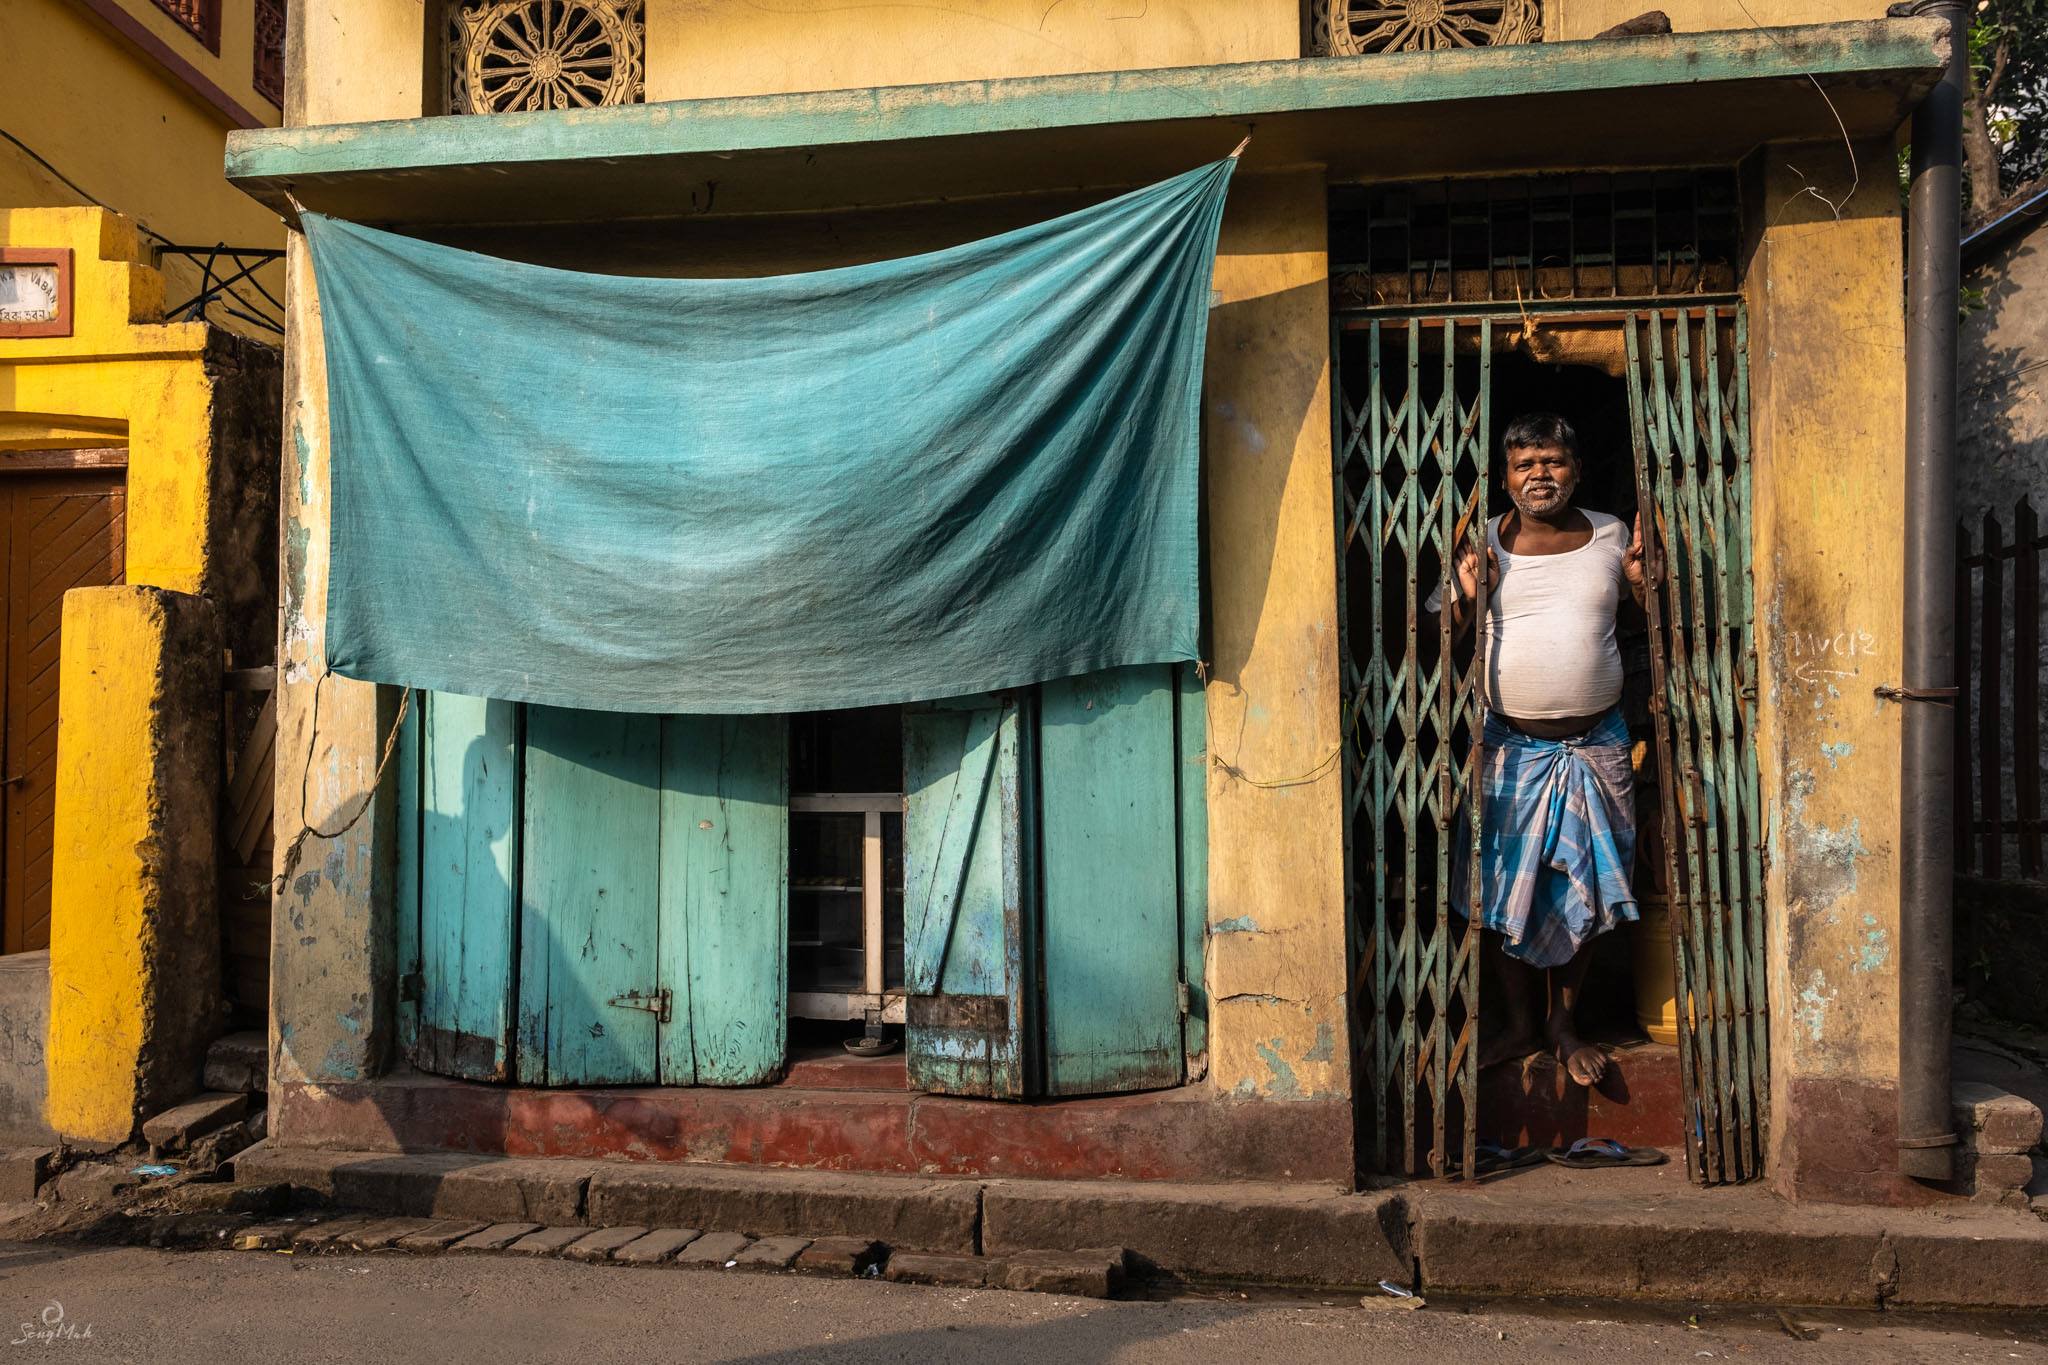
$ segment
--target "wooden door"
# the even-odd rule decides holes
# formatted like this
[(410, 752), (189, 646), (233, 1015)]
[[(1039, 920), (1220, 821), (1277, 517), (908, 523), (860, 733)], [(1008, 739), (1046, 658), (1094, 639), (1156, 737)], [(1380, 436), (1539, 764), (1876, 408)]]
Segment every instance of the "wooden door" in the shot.
[(64, 593), (72, 588), (114, 585), (125, 581), (125, 486), (122, 472), (98, 469), (0, 476), (0, 533), (5, 539), (0, 565), (5, 584), (6, 621), (4, 666), (0, 666), (4, 731), (0, 746), (0, 905), (4, 905), (4, 952), (43, 950), (49, 943), (61, 619)]

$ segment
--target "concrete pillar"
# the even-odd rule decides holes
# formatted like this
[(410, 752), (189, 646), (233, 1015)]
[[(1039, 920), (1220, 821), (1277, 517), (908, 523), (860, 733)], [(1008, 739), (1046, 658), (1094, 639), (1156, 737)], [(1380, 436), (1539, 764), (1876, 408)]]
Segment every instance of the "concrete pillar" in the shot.
[(1332, 1102), (1333, 1141), (1350, 1142), (1338, 660), (1337, 651), (1325, 189), (1320, 168), (1286, 174), (1238, 177), (1232, 187), (1219, 246), (1205, 375), (1211, 676), (1207, 691), (1209, 737), (1211, 1081), (1226, 1094), (1270, 1100)]
[(125, 1142), (142, 1119), (198, 1089), (206, 1048), (221, 1024), (220, 953), (215, 854), (221, 756), (221, 629), (215, 607), (206, 599), (150, 586), (75, 589), (64, 598), (51, 927), (47, 1121), (60, 1135), (92, 1143)]
[(1787, 1196), (1865, 1202), (1914, 1198), (1896, 1172), (1897, 969), (1900, 714), (1873, 689), (1898, 682), (1903, 616), (1898, 550), (1903, 527), (1904, 333), (1899, 194), (1890, 144), (1849, 149), (1839, 143), (1766, 148), (1753, 168), (1760, 235), (1745, 279), (1752, 321), (1754, 566), (1760, 671), (1759, 758), (1766, 813), (1772, 1067), (1770, 1171)]
[[(289, 236), (282, 523), (282, 634), (279, 645), (276, 834), (280, 860), (303, 823), (329, 829), (354, 813), (370, 789), (399, 692), (332, 676), (322, 682), (329, 517), (326, 377), (317, 292), (304, 237)], [(389, 788), (340, 839), (307, 839), (274, 905), (271, 1022), (274, 1085), (365, 1080), (381, 1072), (390, 1054), (395, 988), (391, 879), (393, 805)], [(287, 53), (288, 124), (297, 125), (412, 117), (423, 113), (426, 27), (418, 0), (297, 0), (292, 10)]]

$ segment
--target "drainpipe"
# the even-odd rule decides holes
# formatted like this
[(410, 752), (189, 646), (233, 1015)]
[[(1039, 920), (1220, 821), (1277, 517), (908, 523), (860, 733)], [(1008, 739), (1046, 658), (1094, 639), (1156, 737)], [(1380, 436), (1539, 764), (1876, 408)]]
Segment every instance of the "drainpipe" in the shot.
[(1951, 27), (1948, 71), (1917, 108), (1912, 121), (1907, 276), (1905, 548), (1902, 674), (1897, 694), (1903, 714), (1898, 1161), (1901, 1174), (1923, 1180), (1950, 1180), (1956, 1136), (1950, 1119), (1954, 774), (1952, 761), (1955, 712), (1954, 509), (1963, 106), (1967, 98), (1967, 10), (1961, 0), (1915, 0), (1891, 13), (1944, 18)]

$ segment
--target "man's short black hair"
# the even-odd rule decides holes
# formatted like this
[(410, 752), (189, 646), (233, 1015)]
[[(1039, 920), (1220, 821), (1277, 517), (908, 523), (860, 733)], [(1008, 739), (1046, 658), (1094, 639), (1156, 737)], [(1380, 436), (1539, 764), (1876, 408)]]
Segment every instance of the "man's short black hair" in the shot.
[(1501, 438), (1503, 453), (1522, 449), (1558, 448), (1576, 462), (1579, 458), (1578, 438), (1572, 425), (1563, 416), (1550, 412), (1535, 412), (1522, 415), (1508, 425)]

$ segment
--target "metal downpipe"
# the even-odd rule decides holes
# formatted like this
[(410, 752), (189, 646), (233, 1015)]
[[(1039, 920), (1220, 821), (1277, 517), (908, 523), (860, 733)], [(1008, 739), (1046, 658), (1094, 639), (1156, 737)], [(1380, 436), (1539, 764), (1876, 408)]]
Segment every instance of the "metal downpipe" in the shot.
[(1952, 43), (1946, 75), (1918, 106), (1913, 118), (1907, 261), (1906, 446), (1903, 658), (1899, 703), (1903, 713), (1898, 1157), (1901, 1174), (1923, 1180), (1952, 1179), (1955, 1142), (1950, 1101), (1952, 964), (1955, 636), (1953, 612), (1958, 311), (1960, 295), (1960, 223), (1963, 108), (1967, 98), (1967, 10), (1961, 0), (1918, 0), (1891, 12), (1947, 19)]

